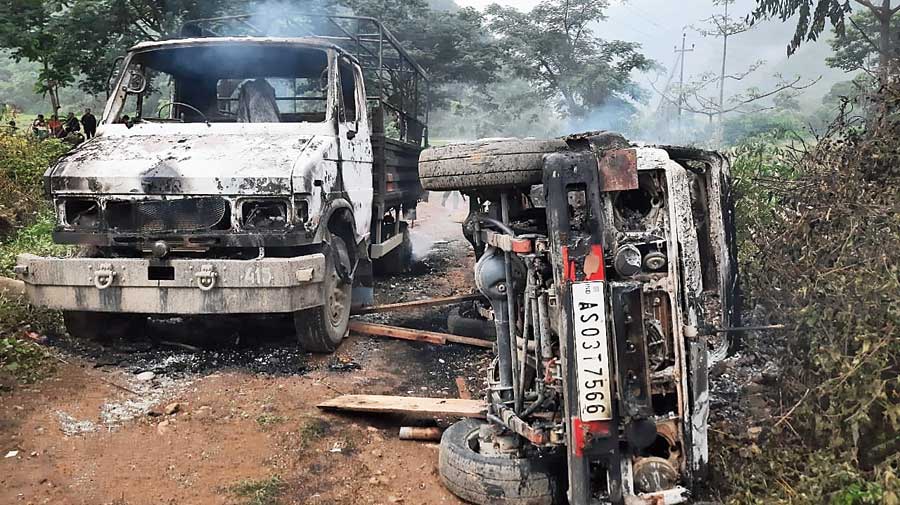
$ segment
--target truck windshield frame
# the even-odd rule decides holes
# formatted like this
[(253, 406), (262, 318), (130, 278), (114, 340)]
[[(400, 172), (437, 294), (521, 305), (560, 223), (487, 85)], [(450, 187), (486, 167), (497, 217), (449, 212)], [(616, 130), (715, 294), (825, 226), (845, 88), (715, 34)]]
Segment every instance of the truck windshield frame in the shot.
[(336, 102), (334, 76), (335, 57), (332, 50), (296, 43), (271, 44), (247, 41), (205, 42), (156, 47), (131, 52), (122, 63), (115, 90), (102, 120), (103, 124), (128, 123), (330, 123), (335, 116)]

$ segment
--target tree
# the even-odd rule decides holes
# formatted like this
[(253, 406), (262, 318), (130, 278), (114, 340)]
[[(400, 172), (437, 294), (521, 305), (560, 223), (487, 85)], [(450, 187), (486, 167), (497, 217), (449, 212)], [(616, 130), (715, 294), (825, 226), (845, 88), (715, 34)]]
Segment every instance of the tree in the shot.
[(35, 88), (39, 94), (49, 95), (54, 113), (60, 108), (58, 92), (59, 88), (75, 81), (75, 68), (72, 61), (74, 45), (66, 28), (65, 5), (59, 2), (36, 0), (6, 0), (0, 3), (0, 47), (11, 49), (11, 57), (16, 61), (27, 60), (39, 64), (38, 78)]
[(38, 63), (40, 67), (37, 86), (38, 92), (49, 94), (54, 112), (60, 108), (59, 89), (80, 80), (80, 88), (91, 94), (99, 94), (105, 90), (113, 61), (131, 45), (142, 40), (154, 40), (174, 34), (184, 19), (230, 13), (246, 4), (246, 0), (168, 0), (164, 2), (153, 0), (6, 0), (0, 3), (0, 48), (8, 48), (16, 61), (26, 60)]
[(720, 111), (719, 117), (720, 129), (722, 120), (722, 112), (724, 109), (724, 101), (727, 63), (728, 43), (729, 38), (748, 31), (752, 28), (748, 22), (744, 21), (737, 21), (732, 19), (728, 12), (729, 5), (733, 4), (735, 0), (713, 0), (714, 5), (723, 7), (723, 14), (715, 14), (703, 20), (708, 25), (697, 30), (705, 37), (710, 37), (721, 38), (723, 42), (721, 72), (719, 75), (719, 101), (718, 103)]
[(85, 92), (96, 95), (104, 93), (116, 58), (124, 54), (129, 47), (141, 41), (157, 40), (177, 35), (182, 23), (187, 20), (239, 13), (244, 11), (249, 4), (249, 0), (169, 0), (162, 2), (155, 0), (71, 0), (67, 14), (67, 29), (78, 42), (74, 44), (77, 48), (74, 61), (81, 78), (80, 86)]
[(493, 81), (499, 69), (498, 50), (485, 26), (483, 16), (476, 9), (433, 10), (425, 0), (342, 0), (341, 3), (357, 15), (374, 17), (382, 21), (423, 68), (428, 72), (430, 80), (430, 103), (434, 106), (445, 106), (451, 98), (458, 98), (457, 87), (453, 84), (463, 84), (483, 86)]
[(594, 110), (614, 102), (625, 104), (644, 99), (644, 93), (631, 78), (631, 72), (649, 70), (654, 64), (640, 52), (640, 44), (621, 41), (606, 41), (596, 36), (588, 26), (604, 19), (608, 0), (544, 0), (527, 13), (495, 4), (487, 8), (489, 28), (497, 35), (506, 61), (514, 73), (532, 83), (544, 98), (557, 101), (559, 110), (565, 114), (584, 118)]
[[(834, 38), (829, 41), (834, 54), (825, 60), (829, 66), (850, 72), (854, 72), (862, 70), (872, 74), (876, 73), (880, 58), (881, 37), (879, 23), (871, 12), (864, 11), (853, 14), (849, 19), (849, 26), (844, 33), (835, 33)], [(889, 59), (896, 62), (900, 55), (900, 44), (891, 44)], [(900, 16), (893, 16), (891, 20), (891, 34), (900, 34)]]
[(829, 22), (840, 38), (846, 34), (846, 21), (854, 6), (870, 14), (877, 24), (877, 43), (873, 40), (869, 41), (877, 51), (879, 64), (879, 71), (884, 78), (890, 73), (892, 65), (896, 64), (896, 47), (898, 43), (892, 33), (892, 25), (895, 16), (900, 10), (900, 3), (896, 0), (756, 0), (757, 7), (751, 15), (753, 21), (778, 17), (783, 23), (797, 15), (797, 24), (794, 35), (787, 48), (788, 54), (793, 54), (804, 41), (816, 41)]

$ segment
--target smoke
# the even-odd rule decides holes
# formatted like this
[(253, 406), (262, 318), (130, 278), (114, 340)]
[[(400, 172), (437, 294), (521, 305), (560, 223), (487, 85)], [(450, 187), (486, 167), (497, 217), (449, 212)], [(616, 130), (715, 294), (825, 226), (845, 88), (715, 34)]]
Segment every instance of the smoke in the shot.
[(353, 11), (330, 0), (303, 0), (290, 2), (275, 0), (269, 0), (251, 3), (248, 12), (251, 17), (247, 22), (263, 34), (276, 37), (321, 36), (343, 36), (343, 32), (326, 18), (318, 16), (329, 15), (352, 15)]
[(560, 132), (561, 136), (576, 132), (605, 130), (618, 132), (627, 136), (633, 133), (633, 127), (638, 115), (637, 107), (629, 102), (616, 97), (612, 97), (609, 101), (600, 107), (592, 109), (588, 114), (578, 117), (571, 117), (567, 119), (564, 125), (565, 130)]

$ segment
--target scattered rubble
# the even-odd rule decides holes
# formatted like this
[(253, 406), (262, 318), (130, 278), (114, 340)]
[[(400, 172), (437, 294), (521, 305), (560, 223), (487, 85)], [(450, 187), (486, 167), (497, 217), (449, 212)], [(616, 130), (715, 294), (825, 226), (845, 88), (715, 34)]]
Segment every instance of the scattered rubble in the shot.
[(59, 411), (55, 413), (59, 421), (61, 431), (67, 436), (74, 436), (97, 431), (98, 429), (97, 425), (90, 421), (84, 420), (80, 421), (66, 413)]

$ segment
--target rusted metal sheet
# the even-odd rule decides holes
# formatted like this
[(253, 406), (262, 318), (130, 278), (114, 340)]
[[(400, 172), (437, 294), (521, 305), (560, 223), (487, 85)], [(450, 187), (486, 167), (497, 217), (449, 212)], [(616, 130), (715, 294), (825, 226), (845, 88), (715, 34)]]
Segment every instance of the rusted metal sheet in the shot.
[(599, 160), (598, 167), (600, 174), (601, 191), (624, 191), (638, 189), (638, 172), (637, 155), (635, 149), (617, 149), (619, 150), (606, 151)]
[(520, 254), (527, 254), (532, 252), (533, 248), (533, 242), (529, 239), (517, 238), (506, 234), (502, 234), (489, 230), (484, 230), (484, 242), (494, 247), (497, 247), (504, 251)]

